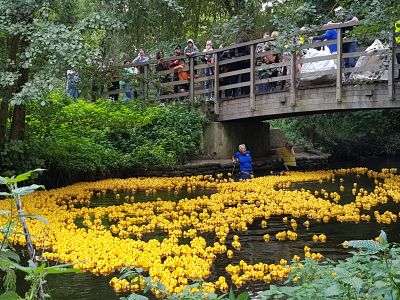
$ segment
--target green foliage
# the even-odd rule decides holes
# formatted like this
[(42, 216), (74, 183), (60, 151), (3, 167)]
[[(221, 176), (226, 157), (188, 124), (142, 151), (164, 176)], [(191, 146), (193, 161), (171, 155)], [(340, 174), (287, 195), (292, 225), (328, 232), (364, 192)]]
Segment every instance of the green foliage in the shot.
[(44, 160), (35, 155), (35, 150), (39, 148), (39, 143), (31, 141), (29, 142), (25, 142), (18, 140), (12, 140), (7, 142), (1, 150), (0, 148), (0, 170), (2, 170), (2, 174), (6, 176), (11, 176), (21, 172), (28, 169), (32, 169), (38, 166), (42, 167), (44, 164)]
[(381, 231), (378, 243), (370, 240), (361, 240), (345, 242), (342, 245), (352, 247), (358, 251), (351, 257), (337, 262), (329, 260), (319, 263), (313, 260), (307, 259), (300, 263), (304, 266), (296, 270), (291, 273), (286, 284), (289, 284), (295, 278), (300, 278), (297, 284), (290, 286), (279, 286), (271, 285), (270, 289), (260, 293), (261, 299), (397, 299), (400, 295), (400, 247), (396, 244), (388, 244), (385, 233)]
[(126, 103), (100, 100), (95, 102), (80, 101), (65, 105), (59, 102), (64, 99), (55, 93), (45, 102), (49, 103), (44, 106), (32, 103), (29, 107), (28, 124), (28, 140), (41, 140), (41, 146), (36, 149), (35, 154), (45, 161), (45, 167), (52, 170), (56, 170), (72, 175), (110, 174), (114, 170), (131, 170), (138, 167), (143, 168), (154, 165), (167, 166), (172, 166), (183, 162), (198, 152), (203, 126), (205, 119), (198, 111), (190, 109), (184, 105), (170, 105), (163, 107), (140, 104), (134, 101)]
[[(30, 234), (26, 222), (26, 218), (34, 218), (47, 223), (45, 219), (36, 215), (28, 215), (24, 214), (21, 196), (27, 195), (39, 189), (43, 188), (43, 186), (35, 184), (28, 186), (18, 187), (18, 183), (28, 180), (36, 173), (43, 171), (43, 169), (36, 169), (16, 176), (6, 177), (0, 177), (0, 185), (5, 185), (9, 191), (0, 193), (0, 197), (7, 197), (5, 201), (9, 201), (10, 209), (6, 211), (0, 211), (0, 214), (7, 217), (7, 222), (0, 227), (2, 238), (0, 246), (0, 275), (4, 275), (0, 279), (2, 283), (0, 299), (22, 299), (16, 292), (16, 276), (15, 271), (17, 270), (26, 274), (25, 280), (30, 283), (30, 289), (25, 295), (24, 299), (43, 299), (49, 296), (44, 293), (43, 286), (46, 282), (45, 277), (50, 274), (56, 274), (75, 273), (80, 271), (70, 268), (69, 264), (48, 267), (44, 262), (38, 263), (33, 247)], [(25, 237), (30, 258), (28, 261), (28, 266), (23, 266), (20, 262), (20, 258), (8, 242), (9, 236), (19, 234), (26, 236)], [(16, 231), (16, 223), (14, 220), (15, 217), (21, 225), (23, 232)], [(14, 213), (15, 207), (18, 209), (18, 213)]]
[(393, 32), (394, 28), (394, 24), (399, 18), (398, 12), (400, 9), (400, 5), (399, 1), (387, 0), (378, 1), (374, 0), (370, 0), (364, 1), (356, 0), (354, 1), (349, 1), (349, 10), (355, 15), (359, 17), (363, 24), (361, 26), (357, 27), (355, 33), (358, 37), (371, 40), (379, 36), (388, 39)]
[(343, 157), (362, 156), (378, 154), (392, 154), (400, 150), (400, 139), (399, 135), (400, 125), (400, 111), (396, 110), (385, 111), (381, 110), (367, 111), (336, 113), (298, 117), (272, 121), (270, 125), (281, 128), (293, 140), (314, 146), (330, 153), (336, 157)]
[[(118, 20), (109, 21), (109, 17), (92, 12), (72, 25), (70, 21), (63, 24), (64, 19), (62, 11), (67, 4), (60, 1), (23, 0), (19, 1), (5, 0), (0, 0), (0, 32), (4, 32), (6, 44), (9, 48), (10, 57), (5, 57), (1, 64), (1, 85), (13, 89), (12, 102), (16, 104), (23, 103), (34, 98), (39, 98), (47, 92), (61, 85), (67, 68), (81, 69), (91, 61), (98, 53), (97, 45), (92, 41), (83, 38), (89, 35), (96, 36), (96, 32), (106, 23), (111, 29), (118, 25)], [(23, 70), (30, 70), (30, 78), (21, 80)], [(16, 45), (12, 46), (11, 41), (12, 36), (17, 36)], [(76, 12), (73, 8), (70, 4), (71, 12)], [(17, 57), (16, 59), (11, 57), (11, 53)]]

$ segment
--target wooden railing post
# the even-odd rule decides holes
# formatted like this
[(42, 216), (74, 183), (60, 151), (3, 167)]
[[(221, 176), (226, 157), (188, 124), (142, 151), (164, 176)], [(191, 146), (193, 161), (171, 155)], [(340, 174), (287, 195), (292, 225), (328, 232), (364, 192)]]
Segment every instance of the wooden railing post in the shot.
[(194, 57), (190, 57), (189, 60), (189, 68), (190, 78), (189, 93), (189, 97), (192, 104), (194, 103), (194, 81), (195, 77), (194, 70)]
[(337, 64), (336, 85), (336, 101), (338, 102), (342, 102), (342, 81), (343, 61), (343, 35), (342, 28), (338, 28), (337, 31)]
[(219, 57), (218, 53), (214, 55), (214, 97), (214, 113), (215, 115), (219, 115), (220, 111), (219, 102)]
[(291, 71), (290, 76), (290, 90), (291, 106), (295, 106), (296, 104), (296, 79), (297, 67), (297, 63), (296, 61), (297, 57), (296, 52), (292, 53), (291, 54), (291, 63), (290, 67)]
[(147, 101), (148, 99), (148, 87), (149, 89), (148, 82), (149, 65), (150, 64), (146, 64), (145, 66), (144, 64), (144, 72), (143, 77), (144, 75), (143, 82), (143, 92), (146, 99)]
[(255, 46), (253, 43), (250, 47), (250, 107), (251, 111), (255, 111), (256, 110), (255, 95), (255, 87), (256, 89), (255, 82), (255, 66), (256, 62), (255, 55)]
[(395, 73), (394, 68), (396, 60), (396, 44), (394, 32), (392, 32), (390, 36), (389, 51), (389, 55), (388, 76), (388, 97), (391, 101), (395, 100), (394, 77)]

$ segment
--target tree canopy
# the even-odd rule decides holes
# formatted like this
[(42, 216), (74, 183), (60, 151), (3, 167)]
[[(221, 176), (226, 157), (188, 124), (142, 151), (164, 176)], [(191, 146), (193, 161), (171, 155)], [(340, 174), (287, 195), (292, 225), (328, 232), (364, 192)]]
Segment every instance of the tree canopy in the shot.
[(209, 39), (213, 40), (215, 46), (226, 45), (238, 39), (260, 38), (265, 31), (279, 30), (282, 39), (298, 34), (300, 27), (318, 25), (324, 22), (334, 19), (333, 9), (340, 4), (349, 12), (357, 16), (364, 23), (357, 30), (362, 36), (390, 33), (400, 7), (399, 1), (391, 0), (347, 0), (339, 1), (325, 0), (321, 1), (311, 0), (223, 0), (196, 0), (192, 1), (174, 0), (48, 0), (0, 0), (0, 98), (2, 99), (0, 113), (0, 147), (8, 139), (24, 139), (25, 103), (35, 100), (43, 101), (45, 94), (57, 88), (62, 88), (66, 70), (71, 69), (82, 71), (88, 68), (90, 76), (94, 76), (94, 67), (102, 66), (97, 62), (112, 59), (120, 61), (134, 57), (138, 48), (143, 48), (151, 52), (157, 49), (162, 49), (169, 53), (175, 43), (183, 43), (188, 38), (192, 38), (200, 45)]

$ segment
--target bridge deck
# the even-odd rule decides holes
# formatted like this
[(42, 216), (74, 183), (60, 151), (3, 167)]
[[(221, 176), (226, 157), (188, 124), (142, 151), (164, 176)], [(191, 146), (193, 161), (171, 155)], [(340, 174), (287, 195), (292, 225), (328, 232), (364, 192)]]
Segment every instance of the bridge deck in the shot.
[(231, 99), (223, 99), (220, 103), (220, 113), (217, 119), (219, 121), (226, 121), (251, 118), (267, 119), (271, 119), (315, 113), (320, 113), (336, 111), (372, 109), (379, 109), (400, 108), (400, 83), (395, 83), (396, 91), (394, 100), (389, 100), (387, 82), (382, 83), (374, 83), (354, 85), (344, 85), (342, 91), (342, 102), (336, 101), (336, 86), (316, 87), (310, 87), (306, 89), (297, 90), (296, 95), (296, 101), (294, 105), (290, 102), (291, 96), (290, 91), (286, 91), (260, 95), (255, 96), (255, 110), (250, 109), (250, 97), (243, 97)]

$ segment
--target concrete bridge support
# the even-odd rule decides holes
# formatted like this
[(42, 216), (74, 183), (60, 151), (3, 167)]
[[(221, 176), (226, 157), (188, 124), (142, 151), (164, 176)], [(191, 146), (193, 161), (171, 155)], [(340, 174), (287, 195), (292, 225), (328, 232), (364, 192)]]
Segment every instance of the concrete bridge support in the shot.
[(238, 121), (226, 122), (212, 122), (206, 125), (203, 136), (202, 151), (205, 155), (220, 159), (232, 157), (230, 156), (238, 150), (238, 144), (246, 144), (247, 149), (251, 151), (253, 157), (264, 157), (268, 155), (270, 148), (270, 138), (269, 123), (256, 121), (242, 120), (236, 120)]

